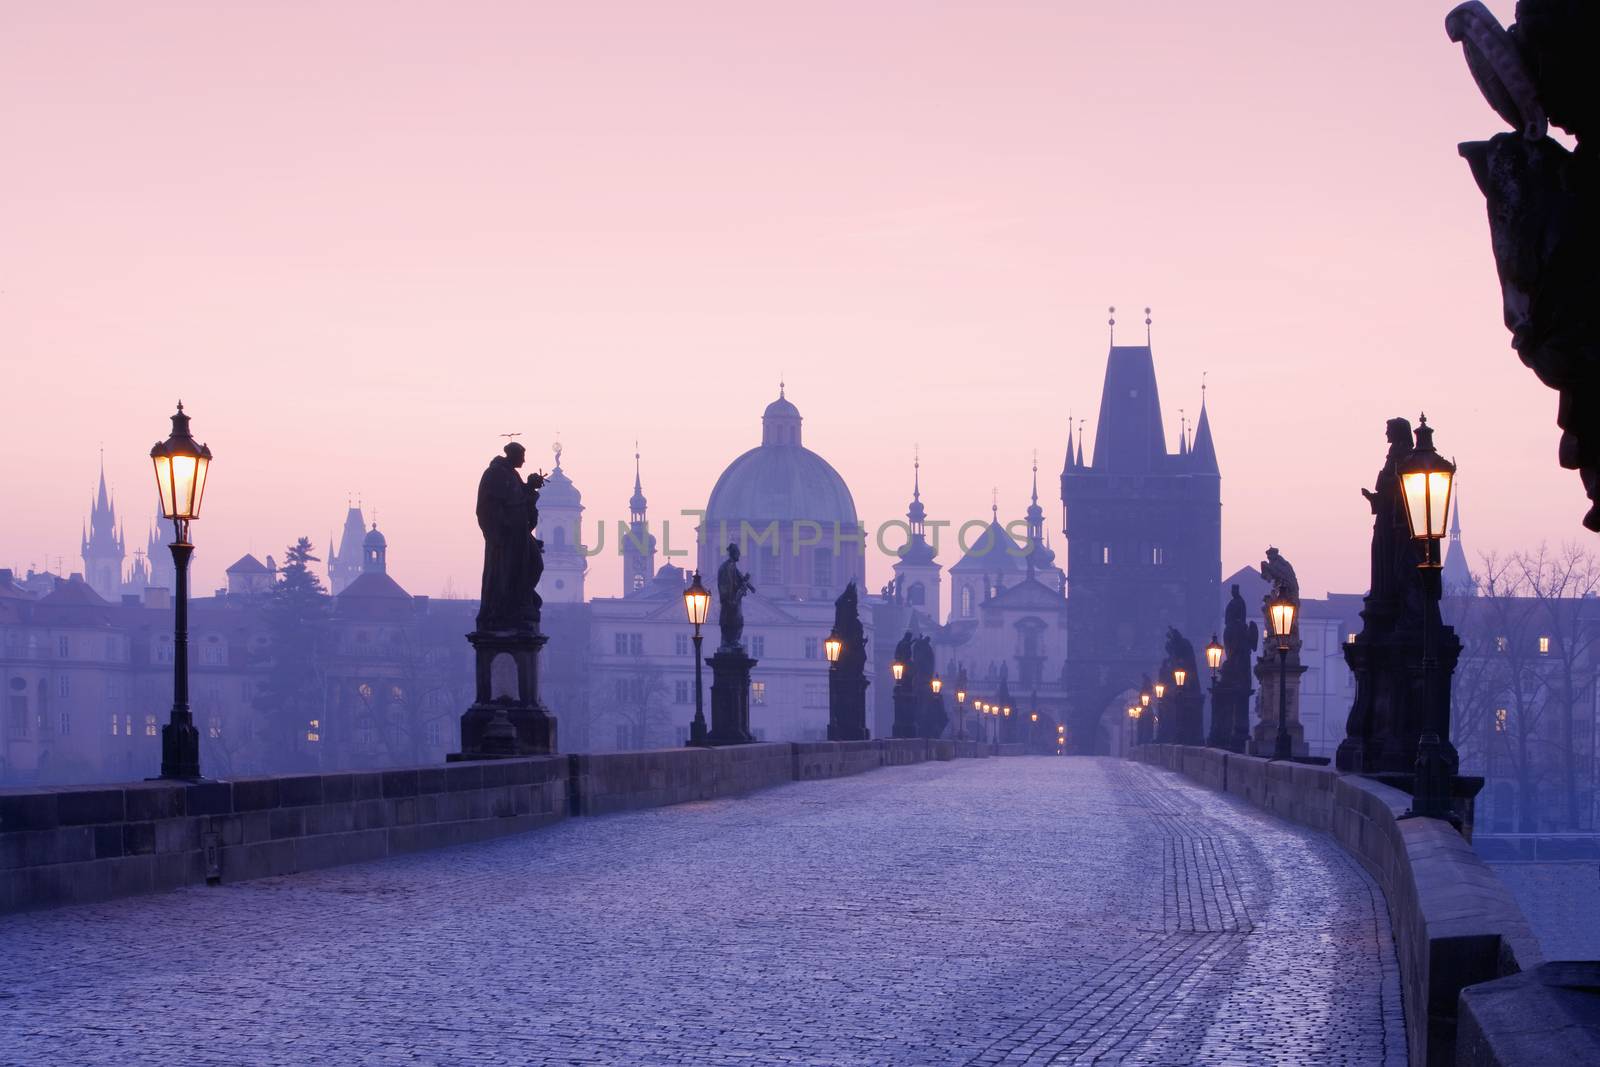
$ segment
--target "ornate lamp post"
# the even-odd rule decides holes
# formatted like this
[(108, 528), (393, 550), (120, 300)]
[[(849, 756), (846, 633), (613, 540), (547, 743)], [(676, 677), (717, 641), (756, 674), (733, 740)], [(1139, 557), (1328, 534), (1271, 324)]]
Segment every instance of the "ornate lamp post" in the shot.
[(199, 517), (212, 454), (206, 445), (196, 442), (189, 431), (189, 419), (179, 401), (169, 437), (151, 449), (163, 516), (173, 522), (176, 539), (170, 546), (175, 568), (174, 669), (174, 701), (168, 724), (163, 727), (161, 778), (194, 780), (200, 777), (198, 732), (194, 726), (188, 696), (187, 623), (188, 599), (188, 566), (194, 550), (189, 537), (189, 522)]
[[(711, 595), (702, 583), (700, 573), (696, 569), (691, 583), (685, 590), (683, 596), (688, 619), (693, 627), (693, 654), (695, 673), (694, 683), (696, 712), (691, 726), (689, 744), (698, 746), (707, 744), (708, 733), (703, 704), (702, 663), (702, 637), (701, 628), (708, 616)], [(830, 635), (830, 641), (835, 645), (827, 650), (830, 662), (838, 660), (837, 635)]]
[(843, 643), (837, 632), (831, 631), (824, 643), (824, 650), (827, 661), (831, 664), (837, 664), (842, 653)]
[(1269, 603), (1269, 615), (1272, 632), (1277, 639), (1279, 663), (1279, 686), (1278, 719), (1273, 760), (1284, 760), (1292, 758), (1292, 745), (1287, 719), (1287, 660), (1296, 611), (1296, 604), (1291, 598), (1281, 593)]
[(930, 688), (935, 697), (941, 693), (943, 684), (940, 676), (936, 675), (930, 680)]
[(1130, 743), (1130, 747), (1139, 743), (1138, 728), (1138, 721), (1140, 717), (1141, 709), (1138, 705), (1132, 705), (1127, 708), (1127, 713), (1129, 725), (1129, 731), (1131, 736)]
[(1399, 466), (1398, 474), (1410, 531), (1421, 552), (1419, 567), (1429, 601), (1423, 609), (1423, 653), (1422, 662), (1424, 713), (1413, 791), (1412, 816), (1453, 820), (1450, 808), (1450, 779), (1459, 763), (1449, 739), (1449, 709), (1447, 701), (1435, 708), (1433, 676), (1435, 671), (1433, 620), (1442, 591), (1440, 544), (1446, 532), (1455, 465), (1438, 454), (1432, 443), (1433, 432), (1422, 415), (1415, 433), (1416, 447)]
[(958, 670), (956, 682), (956, 700), (958, 707), (958, 714), (957, 735), (959, 739), (965, 740), (964, 718), (964, 710), (967, 697), (967, 676), (964, 666)]
[(1206, 647), (1205, 651), (1207, 663), (1212, 675), (1212, 683), (1214, 687), (1217, 683), (1219, 670), (1224, 656), (1224, 648), (1220, 643), (1215, 633), (1210, 643)]

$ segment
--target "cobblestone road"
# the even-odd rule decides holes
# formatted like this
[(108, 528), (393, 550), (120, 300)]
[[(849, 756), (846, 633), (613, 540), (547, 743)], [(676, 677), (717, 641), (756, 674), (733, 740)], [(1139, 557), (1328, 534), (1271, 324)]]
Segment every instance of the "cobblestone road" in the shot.
[(1096, 1063), (1182, 1064), (1401, 1063), (1405, 1057), (1398, 974), (1380, 891), (1331, 839), (1284, 824), (1166, 773), (1113, 760), (1017, 758), (923, 764), (827, 782), (794, 784), (740, 799), (577, 821), (518, 838), (303, 875), (0, 919), (0, 1062), (35, 1064), (997, 1064)]

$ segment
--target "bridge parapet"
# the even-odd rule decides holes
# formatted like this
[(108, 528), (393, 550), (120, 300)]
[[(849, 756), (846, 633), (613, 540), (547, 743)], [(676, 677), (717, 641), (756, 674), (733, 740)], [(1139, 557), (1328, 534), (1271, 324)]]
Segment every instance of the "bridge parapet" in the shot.
[(1398, 818), (1410, 808), (1410, 795), (1375, 781), (1324, 766), (1262, 759), (1210, 748), (1151, 744), (1136, 746), (1131, 758), (1184, 774), (1208, 787), (1230, 793), (1278, 816), (1329, 833), (1368, 870), (1384, 890), (1400, 962), (1410, 1057), (1417, 1064), (1455, 1064), (1459, 1007), (1463, 989), (1538, 966), (1544, 961), (1531, 929), (1512, 896), (1459, 832), (1442, 820)]

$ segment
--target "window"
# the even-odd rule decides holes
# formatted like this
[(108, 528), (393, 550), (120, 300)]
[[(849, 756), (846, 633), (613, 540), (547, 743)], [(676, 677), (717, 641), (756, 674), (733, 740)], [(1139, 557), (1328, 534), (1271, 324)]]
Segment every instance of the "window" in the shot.
[(832, 550), (828, 548), (816, 548), (813, 552), (813, 585), (820, 588), (826, 588), (831, 587), (833, 580), (833, 567)]
[(907, 594), (907, 601), (909, 605), (917, 607), (925, 606), (926, 596), (925, 586), (919, 582), (914, 582), (909, 588)]
[(1110, 546), (1102, 546), (1102, 565), (1110, 565)]
[(1151, 548), (1151, 561), (1152, 565), (1160, 565), (1164, 564), (1164, 547), (1156, 546)]
[(61, 659), (70, 658), (70, 641), (69, 637), (65, 635), (58, 636), (58, 654)]
[(692, 683), (687, 680), (676, 680), (674, 684), (674, 704), (685, 705), (691, 703), (693, 699)]
[(803, 690), (804, 703), (806, 707), (826, 707), (828, 702), (826, 688), (823, 684), (807, 684)]
[(1496, 651), (1500, 653), (1505, 653), (1508, 649), (1508, 639), (1504, 636), (1496, 636), (1495, 641)]
[(119, 688), (117, 676), (107, 676), (105, 680), (105, 695), (108, 701), (119, 699)]
[(973, 600), (971, 587), (961, 589), (961, 613), (963, 617), (971, 617), (973, 610)]
[(222, 737), (222, 729), (223, 721), (220, 715), (211, 715), (208, 720), (208, 737), (214, 740)]
[(145, 717), (145, 735), (148, 737), (154, 737), (158, 735), (157, 724), (157, 717), (153, 714), (147, 714)]
[(618, 632), (614, 636), (614, 652), (618, 655), (632, 655), (637, 656), (643, 654), (643, 647), (642, 634)]
[(803, 644), (803, 655), (805, 659), (815, 659), (819, 658), (819, 649), (820, 643), (818, 638), (814, 637), (805, 637)]
[(641, 573), (635, 573), (632, 578), (632, 590), (637, 591), (643, 589), (646, 581), (645, 576)]
[(105, 655), (108, 660), (117, 660), (118, 656), (117, 640), (115, 636), (108, 635), (106, 638), (106, 648)]
[(320, 719), (312, 719), (308, 721), (308, 726), (305, 737), (308, 742), (320, 742), (321, 738), (321, 732)]
[(119, 736), (119, 718), (117, 714), (112, 714), (110, 717), (111, 732), (112, 736)]
[(66, 736), (70, 735), (70, 712), (65, 709), (60, 712), (59, 719), (59, 732), (61, 736)]
[(426, 724), (425, 731), (425, 735), (427, 744), (433, 747), (438, 747), (441, 743), (441, 726), (438, 720), (431, 720)]
[(375, 731), (373, 719), (369, 716), (362, 716), (357, 723), (357, 739), (359, 744), (364, 747), (370, 747), (375, 741)]
[(1538, 640), (1539, 646), (1539, 652), (1542, 654), (1548, 654), (1550, 651), (1551, 638), (1547, 636), (1540, 636)]
[(154, 656), (157, 663), (170, 665), (173, 661), (173, 647), (170, 637), (162, 636), (157, 639), (154, 649)]
[(1502, 733), (1506, 731), (1508, 723), (1508, 709), (1504, 708), (1497, 708), (1494, 714), (1494, 730), (1498, 733)]
[(750, 655), (754, 658), (759, 659), (764, 656), (765, 648), (765, 639), (764, 635), (755, 635), (750, 638)]
[(134, 734), (132, 727), (132, 719), (131, 714), (123, 714), (123, 735), (131, 738)]
[(753, 681), (751, 684), (751, 705), (764, 706), (766, 703), (767, 692), (766, 683), (762, 681)]
[(1356, 641), (1357, 635), (1353, 632), (1346, 635), (1346, 644), (1350, 644), (1353, 645)]
[(227, 652), (226, 645), (222, 643), (218, 637), (214, 635), (208, 637), (201, 650), (201, 662), (206, 665), (225, 665), (227, 661)]
[(12, 738), (24, 738), (27, 734), (27, 701), (25, 697), (13, 696), (10, 701), (11, 706), (8, 721), (8, 736)]
[(62, 698), (69, 698), (71, 694), (70, 677), (63, 675), (58, 678), (58, 696)]
[(682, 656), (690, 655), (691, 639), (688, 634), (678, 633), (674, 635), (674, 650), (676, 655)]

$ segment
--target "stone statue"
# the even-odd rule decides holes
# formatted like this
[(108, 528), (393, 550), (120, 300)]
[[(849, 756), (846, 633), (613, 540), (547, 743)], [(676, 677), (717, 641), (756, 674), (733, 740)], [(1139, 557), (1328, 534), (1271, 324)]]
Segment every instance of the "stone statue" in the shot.
[(914, 639), (912, 631), (907, 630), (896, 646), (894, 652), (894, 661), (903, 664), (907, 669), (907, 675), (910, 676), (913, 672), (913, 653), (912, 648)]
[(1220, 672), (1220, 684), (1247, 690), (1250, 685), (1251, 658), (1260, 641), (1259, 626), (1254, 622), (1247, 622), (1247, 609), (1238, 584), (1232, 584), (1230, 600), (1226, 607), (1223, 640), (1225, 659)]
[(1299, 633), (1299, 589), (1297, 577), (1292, 566), (1275, 547), (1268, 547), (1267, 558), (1260, 563), (1259, 575), (1269, 583), (1269, 589), (1263, 600), (1263, 616), (1270, 620), (1270, 605), (1276, 598), (1285, 597), (1295, 605), (1296, 611), (1290, 633)]
[(525, 481), (518, 472), (525, 460), (525, 448), (515, 441), (505, 446), (503, 455), (492, 458), (479, 483), (476, 510), (477, 520), (486, 542), (477, 628), (480, 632), (537, 632), (542, 602), (535, 588), (543, 571), (542, 543), (532, 535), (538, 520), (537, 503), (538, 491), (543, 485), (543, 475), (535, 472)]
[(1395, 610), (1405, 595), (1408, 576), (1406, 571), (1415, 569), (1399, 482), (1398, 465), (1412, 450), (1412, 432), (1408, 419), (1390, 418), (1386, 424), (1388, 451), (1376, 479), (1374, 490), (1361, 489), (1374, 516), (1371, 550), (1371, 586), (1368, 599), (1382, 610)]
[[(1600, 7), (1588, 0), (1518, 0), (1514, 25), (1504, 29), (1483, 4), (1474, 0), (1452, 9), (1444, 24), (1451, 40), (1462, 44), (1470, 73), (1490, 105), (1515, 131), (1458, 146), (1487, 204), (1491, 243), (1502, 288), (1504, 320), (1519, 356), (1546, 386), (1559, 391), (1560, 464), (1579, 471), (1591, 504), (1582, 524), (1600, 532), (1600, 317), (1593, 295), (1600, 290), (1600, 173), (1591, 136), (1600, 131), (1600, 95), (1595, 90), (1594, 58), (1600, 46)], [(1573, 136), (1578, 144), (1571, 152), (1548, 135), (1551, 122)]]
[(740, 551), (736, 543), (730, 543), (727, 549), (727, 559), (718, 567), (717, 582), (720, 605), (719, 623), (721, 635), (721, 648), (729, 650), (742, 648), (742, 636), (744, 625), (742, 599), (748, 593), (755, 592), (755, 588), (748, 575), (738, 569), (737, 564), (740, 558)]
[(1167, 659), (1165, 664), (1166, 670), (1162, 673), (1170, 673), (1170, 669), (1184, 669), (1187, 673), (1187, 677), (1198, 685), (1198, 675), (1193, 644), (1175, 628), (1169, 627), (1165, 644)]
[(922, 712), (918, 716), (918, 734), (931, 739), (941, 737), (949, 721), (941, 697), (932, 693), (929, 683), (936, 673), (935, 657), (930, 638), (924, 634), (913, 641), (911, 651), (912, 660)]
[(836, 601), (834, 632), (840, 637), (843, 646), (840, 652), (837, 670), (853, 675), (859, 674), (867, 661), (867, 640), (859, 615), (858, 594), (855, 582), (851, 580)]

